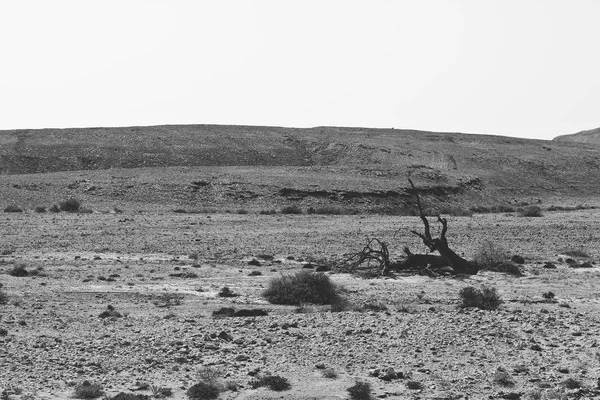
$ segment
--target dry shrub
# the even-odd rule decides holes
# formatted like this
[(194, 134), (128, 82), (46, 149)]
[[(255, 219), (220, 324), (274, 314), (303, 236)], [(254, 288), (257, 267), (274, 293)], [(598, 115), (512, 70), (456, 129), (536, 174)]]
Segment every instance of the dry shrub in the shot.
[(519, 214), (520, 216), (525, 217), (542, 217), (543, 215), (541, 211), (541, 208), (537, 206), (528, 206), (523, 209)]
[(468, 308), (475, 307), (484, 310), (493, 310), (498, 308), (503, 303), (496, 289), (492, 287), (483, 286), (479, 289), (471, 286), (463, 288), (458, 292), (461, 300), (461, 308)]
[(0, 305), (7, 304), (8, 302), (8, 295), (6, 293), (1, 290), (0, 291)]
[(442, 207), (439, 211), (440, 214), (444, 214), (454, 216), (465, 216), (470, 217), (472, 216), (474, 212), (472, 210), (463, 208), (456, 206), (444, 206), (446, 207)]
[(69, 212), (78, 212), (81, 206), (80, 202), (76, 199), (74, 198), (70, 198), (60, 203), (59, 206), (60, 211)]
[(508, 253), (502, 246), (496, 244), (489, 240), (482, 242), (476, 252), (473, 260), (477, 265), (480, 269), (487, 270), (493, 270), (494, 267), (500, 264), (507, 262), (509, 258)]
[(286, 206), (281, 209), (281, 214), (302, 214), (302, 210), (299, 206), (295, 205), (289, 205), (291, 206)]
[(26, 264), (22, 263), (15, 265), (12, 269), (8, 271), (8, 274), (14, 277), (26, 277), (30, 275), (30, 273), (26, 268)]
[(350, 399), (355, 400), (371, 400), (371, 387), (370, 383), (362, 381), (357, 381), (354, 385), (347, 389), (350, 396)]
[(80, 384), (75, 387), (73, 397), (79, 399), (94, 399), (99, 397), (103, 395), (104, 393), (101, 385), (99, 384), (92, 383), (88, 381), (84, 381), (84, 382)]
[(589, 257), (589, 253), (582, 247), (578, 248), (573, 248), (567, 249), (563, 251), (564, 254), (572, 257), (587, 258)]
[(316, 273), (309, 271), (302, 271), (292, 275), (283, 276), (271, 280), (267, 289), (263, 292), (263, 296), (272, 304), (299, 305), (304, 303), (321, 304), (335, 304), (339, 297), (337, 286), (333, 284), (328, 276), (322, 273)]
[(23, 212), (23, 209), (15, 205), (8, 205), (4, 210), (4, 212), (11, 213), (15, 213), (15, 212), (19, 213)]
[(220, 392), (219, 387), (211, 383), (202, 381), (197, 383), (188, 389), (186, 393), (190, 400), (203, 400), (218, 399)]
[(250, 382), (251, 389), (256, 389), (262, 387), (267, 387), (271, 390), (276, 391), (285, 391), (291, 389), (291, 385), (287, 378), (276, 375), (267, 375), (255, 379)]
[(337, 372), (332, 368), (331, 367), (323, 370), (322, 373), (323, 377), (330, 379), (336, 379), (338, 376)]

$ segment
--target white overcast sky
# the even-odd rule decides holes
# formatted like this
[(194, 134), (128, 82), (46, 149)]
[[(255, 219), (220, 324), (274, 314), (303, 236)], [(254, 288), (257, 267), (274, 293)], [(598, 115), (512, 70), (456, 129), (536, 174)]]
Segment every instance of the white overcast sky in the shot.
[(600, 126), (600, 1), (596, 0), (319, 0), (211, 0), (74, 0), (0, 0), (0, 129), (185, 124), (233, 124), (299, 127), (328, 126), (352, 126), (482, 133), (546, 139)]

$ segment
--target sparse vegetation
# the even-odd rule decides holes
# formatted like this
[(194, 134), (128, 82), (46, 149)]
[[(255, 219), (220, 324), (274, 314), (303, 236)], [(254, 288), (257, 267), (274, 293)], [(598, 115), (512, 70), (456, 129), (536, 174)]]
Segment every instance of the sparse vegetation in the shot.
[(260, 210), (259, 213), (261, 215), (273, 215), (277, 214), (277, 211), (274, 209), (267, 209), (263, 210)]
[(514, 207), (506, 205), (502, 205), (484, 206), (478, 205), (480, 206), (476, 206), (470, 207), (470, 211), (477, 213), (483, 214), (490, 213), (511, 213), (516, 211)]
[(408, 380), (406, 383), (407, 388), (411, 390), (420, 390), (424, 388), (424, 385), (420, 382), (413, 380)]
[(333, 284), (328, 276), (322, 273), (316, 273), (309, 271), (302, 271), (292, 275), (283, 276), (271, 280), (267, 289), (263, 292), (263, 296), (270, 302), (274, 304), (299, 305), (303, 303), (322, 304), (333, 304), (339, 300), (338, 287)]
[(577, 389), (583, 387), (582, 383), (578, 380), (571, 377), (569, 379), (568, 377), (565, 381), (561, 382), (561, 386), (563, 386), (568, 389)]
[(102, 319), (109, 318), (118, 318), (122, 317), (122, 314), (115, 310), (113, 306), (112, 305), (108, 305), (106, 310), (101, 313), (100, 313), (98, 317)]
[(116, 395), (112, 397), (105, 397), (106, 399), (115, 400), (150, 400), (150, 396), (143, 394), (137, 394), (131, 393), (121, 392)]
[(353, 215), (358, 214), (358, 210), (352, 209), (336, 206), (321, 206), (317, 207), (309, 207), (307, 210), (307, 214), (333, 215)]
[(302, 210), (299, 206), (295, 205), (290, 205), (284, 207), (280, 210), (281, 214), (302, 214)]
[(49, 208), (49, 211), (53, 213), (57, 213), (60, 212), (60, 209), (58, 205), (55, 204), (53, 205)]
[(250, 276), (261, 276), (262, 274), (262, 272), (254, 270), (252, 271), (247, 275)]
[(232, 297), (236, 297), (239, 295), (235, 293), (227, 286), (223, 286), (218, 293), (218, 296), (221, 297), (227, 298)]
[(220, 392), (219, 388), (215, 385), (211, 383), (200, 381), (188, 389), (186, 393), (190, 400), (203, 400), (218, 399)]
[(492, 378), (494, 383), (498, 384), (502, 386), (508, 386), (506, 387), (514, 386), (515, 382), (514, 380), (506, 370), (507, 369), (501, 368), (503, 367), (498, 367), (494, 373)]
[(484, 310), (493, 310), (498, 308), (503, 303), (495, 288), (486, 286), (479, 288), (469, 286), (461, 289), (459, 292), (459, 296), (461, 300), (461, 307), (466, 308), (475, 307)]
[(578, 248), (565, 249), (563, 252), (564, 254), (572, 257), (587, 258), (589, 257), (589, 253), (582, 247)]
[(470, 217), (475, 213), (471, 210), (456, 206), (447, 206), (440, 208), (439, 213), (440, 214), (444, 214), (453, 216), (464, 217)]
[(369, 311), (378, 312), (384, 312), (388, 311), (388, 308), (383, 302), (374, 300), (369, 300), (371, 301), (367, 301), (360, 305), (356, 307), (356, 311), (363, 312)]
[(74, 390), (73, 397), (79, 399), (94, 399), (99, 397), (103, 395), (104, 393), (102, 386), (100, 384), (92, 383), (88, 381), (85, 381), (80, 384), (76, 386)]
[(14, 277), (27, 277), (31, 274), (30, 273), (27, 269), (27, 265), (23, 263), (19, 263), (19, 264), (14, 265), (12, 269), (8, 271), (8, 274)]
[(4, 212), (9, 213), (22, 213), (23, 211), (24, 210), (20, 207), (15, 205), (10, 205), (5, 208), (4, 207)]
[(493, 268), (500, 264), (507, 262), (509, 258), (508, 253), (502, 246), (496, 244), (489, 240), (485, 240), (487, 241), (482, 242), (476, 251), (473, 261), (475, 262), (480, 269), (487, 270), (493, 270)]
[(60, 203), (59, 206), (60, 211), (73, 213), (79, 211), (81, 207), (80, 201), (74, 198), (70, 198)]
[(160, 308), (169, 307), (179, 306), (183, 303), (184, 295), (180, 293), (164, 293), (156, 296), (156, 298), (153, 302), (155, 306)]
[(8, 303), (8, 296), (4, 291), (0, 290), (0, 305), (3, 305)]
[(287, 378), (276, 375), (264, 375), (266, 376), (259, 377), (255, 379), (250, 382), (250, 388), (255, 389), (262, 387), (266, 387), (274, 391), (285, 391), (291, 389), (291, 385)]
[(357, 381), (354, 385), (347, 389), (348, 392), (351, 400), (371, 400), (371, 387), (370, 383), (363, 381)]
[(541, 208), (538, 206), (527, 206), (518, 214), (522, 217), (541, 217), (543, 216)]
[(324, 369), (322, 372), (323, 377), (330, 379), (335, 379), (338, 377), (338, 373), (332, 368), (331, 367)]
[(546, 292), (542, 293), (542, 296), (544, 299), (551, 300), (555, 298), (555, 294), (551, 291)]
[(222, 375), (222, 371), (218, 369), (210, 367), (203, 367), (198, 372), (198, 383), (189, 388), (186, 394), (192, 400), (209, 400), (218, 398), (222, 388), (222, 386), (219, 381), (220, 376)]
[(37, 213), (44, 213), (46, 212), (46, 208), (42, 206), (37, 206), (39, 207), (36, 207), (34, 211)]

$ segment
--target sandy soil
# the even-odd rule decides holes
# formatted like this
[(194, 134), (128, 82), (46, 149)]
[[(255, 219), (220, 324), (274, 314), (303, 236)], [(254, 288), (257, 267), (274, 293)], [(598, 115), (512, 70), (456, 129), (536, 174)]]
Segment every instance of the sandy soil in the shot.
[[(600, 269), (569, 269), (564, 251), (583, 248), (593, 263), (600, 258), (600, 209), (547, 213), (542, 218), (523, 218), (512, 214), (449, 218), (451, 247), (470, 258), (483, 240), (490, 240), (526, 259), (522, 278), (487, 271), (468, 278), (399, 276), (394, 279), (367, 280), (344, 274), (331, 274), (332, 280), (345, 288), (345, 296), (355, 304), (382, 302), (388, 311), (348, 311), (332, 313), (324, 307), (307, 307), (302, 314), (293, 307), (268, 305), (260, 295), (272, 277), (301, 270), (306, 260), (340, 260), (363, 245), (366, 237), (379, 237), (391, 243), (394, 257), (401, 257), (404, 244), (417, 253), (425, 250), (409, 229), (421, 229), (419, 218), (371, 216), (275, 216), (218, 214), (181, 214), (150, 212), (114, 214), (1, 214), (2, 228), (0, 282), (9, 302), (0, 306), (0, 327), (8, 333), (0, 338), (0, 389), (10, 389), (10, 398), (69, 398), (75, 385), (85, 380), (101, 383), (108, 395), (137, 388), (143, 383), (173, 388), (175, 398), (186, 398), (185, 391), (196, 382), (199, 369), (210, 366), (223, 370), (223, 379), (238, 382), (240, 391), (222, 393), (221, 398), (257, 399), (270, 398), (323, 399), (349, 398), (346, 391), (357, 379), (371, 382), (375, 397), (433, 399), (528, 398), (538, 393), (547, 398), (595, 398), (600, 371), (600, 288)], [(497, 312), (458, 308), (458, 290), (484, 283), (497, 288), (505, 302)], [(293, 388), (285, 393), (250, 388), (248, 383), (257, 372), (278, 374), (289, 379)], [(211, 312), (223, 307), (268, 309), (269, 316), (214, 319)], [(13, 277), (6, 273), (21, 262), (30, 270), (41, 268), (39, 276)], [(402, 371), (404, 378), (385, 381), (371, 375), (373, 369)], [(98, 318), (109, 305), (125, 316), (118, 318)], [(181, 294), (181, 304), (165, 306), (165, 294)], [(225, 285), (240, 296), (224, 299), (216, 295)], [(275, 257), (256, 266), (248, 265), (248, 261), (262, 254)], [(338, 375), (337, 379), (326, 378), (319, 367), (332, 367)], [(582, 383), (583, 389), (564, 387), (568, 377)], [(556, 302), (545, 302), (541, 294), (552, 290), (556, 295)], [(506, 370), (513, 385), (499, 378), (498, 368)], [(422, 383), (422, 389), (409, 390), (411, 380)], [(557, 269), (542, 268), (545, 262), (555, 262)], [(260, 271), (263, 275), (249, 276), (250, 271)]]

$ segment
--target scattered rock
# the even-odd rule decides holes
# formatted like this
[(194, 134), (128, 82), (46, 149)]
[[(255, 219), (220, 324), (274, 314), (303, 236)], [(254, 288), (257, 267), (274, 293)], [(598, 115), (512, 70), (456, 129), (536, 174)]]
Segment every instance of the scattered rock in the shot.
[(255, 258), (251, 259), (253, 260), (248, 261), (248, 263), (246, 264), (253, 266), (260, 266), (262, 265), (260, 261)]
[(555, 269), (557, 268), (555, 264), (548, 262), (543, 265), (543, 268), (548, 269)]

